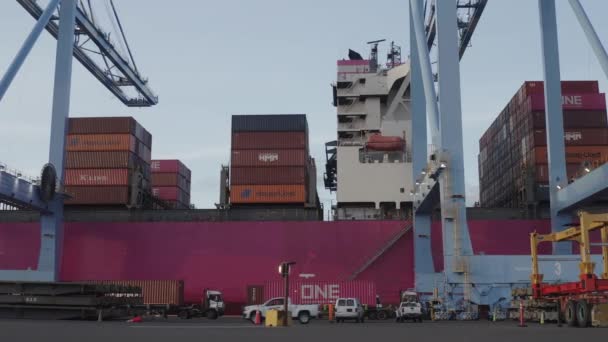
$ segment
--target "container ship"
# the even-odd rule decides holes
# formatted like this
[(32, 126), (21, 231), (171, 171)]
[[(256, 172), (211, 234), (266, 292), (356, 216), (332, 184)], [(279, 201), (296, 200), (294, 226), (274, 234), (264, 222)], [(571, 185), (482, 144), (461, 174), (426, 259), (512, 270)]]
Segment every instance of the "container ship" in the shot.
[[(392, 45), (389, 64), (378, 66), (377, 47), (368, 60), (353, 52), (349, 59), (337, 61), (338, 79), (333, 91), (338, 123), (337, 141), (328, 144), (324, 186), (338, 192), (332, 221), (322, 221), (322, 212), (316, 188), (316, 164), (310, 153), (306, 115), (233, 115), (229, 165), (221, 167), (218, 204), (216, 209), (192, 209), (189, 196), (192, 173), (181, 161), (153, 159), (152, 136), (131, 118), (90, 121), (75, 118), (70, 121), (67, 169), (66, 190), (73, 197), (66, 203), (65, 230), (60, 277), (62, 281), (176, 280), (184, 281), (184, 301), (195, 303), (206, 288), (218, 289), (224, 293), (227, 314), (240, 314), (241, 307), (273, 293), (272, 284), (281, 279), (275, 269), (284, 260), (295, 261), (292, 276), (301, 283), (338, 289), (367, 284), (354, 292), (367, 291), (361, 298), (380, 298), (383, 304), (398, 304), (402, 290), (414, 288), (414, 238), (409, 215), (411, 182), (410, 143), (411, 125), (403, 105), (390, 109), (386, 105), (409, 73), (409, 64), (401, 63), (397, 47)], [(533, 215), (504, 199), (492, 202), (500, 188), (489, 184), (487, 174), (503, 167), (497, 163), (506, 159), (493, 143), (496, 135), (506, 134), (505, 123), (520, 119), (520, 135), (509, 140), (519, 144), (524, 136), (529, 138), (521, 160), (530, 160), (533, 165), (543, 165), (542, 154), (531, 148), (542, 148), (542, 141), (531, 142), (537, 129), (543, 129), (542, 124), (535, 124), (542, 95), (526, 83), (517, 100), (481, 140), (480, 166), (483, 187), (482, 204), (501, 208), (469, 208), (468, 224), (474, 255), (530, 255), (528, 235), (534, 231), (547, 234), (551, 229), (547, 211), (541, 207)], [(25, 270), (36, 268), (40, 249), (40, 218), (37, 212), (14, 210), (0, 214), (0, 269)], [(605, 116), (605, 101), (592, 81), (572, 92), (583, 99), (593, 98), (594, 108), (578, 108), (591, 117)], [(443, 242), (440, 221), (434, 221), (430, 235), (434, 271), (443, 272)], [(340, 296), (340, 291), (319, 290), (306, 300), (323, 304)], [(269, 289), (253, 299), (250, 289)], [(551, 246), (541, 246), (540, 254), (551, 254)], [(575, 128), (599, 129), (591, 124)], [(604, 146), (594, 140), (594, 146)]]

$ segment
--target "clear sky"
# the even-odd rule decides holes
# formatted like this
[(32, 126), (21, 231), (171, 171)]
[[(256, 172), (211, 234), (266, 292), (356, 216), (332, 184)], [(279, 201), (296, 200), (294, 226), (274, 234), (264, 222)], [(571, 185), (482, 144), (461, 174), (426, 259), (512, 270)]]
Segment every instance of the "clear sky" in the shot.
[[(402, 46), (405, 57), (409, 54), (408, 1), (317, 0), (301, 1), (273, 0), (234, 0), (216, 1), (174, 0), (170, 1), (114, 0), (140, 71), (150, 79), (150, 84), (160, 97), (160, 104), (152, 108), (134, 109), (125, 107), (76, 61), (74, 65), (71, 116), (133, 116), (153, 134), (153, 157), (182, 159), (192, 170), (192, 201), (200, 208), (211, 207), (218, 199), (220, 164), (229, 162), (230, 116), (237, 113), (306, 113), (309, 119), (311, 150), (316, 159), (321, 181), (325, 162), (324, 143), (336, 138), (336, 110), (331, 104), (331, 83), (335, 81), (336, 60), (347, 57), (348, 47), (367, 55), (366, 41), (385, 38)], [(468, 204), (478, 200), (477, 140), (524, 81), (542, 79), (537, 0), (490, 0), (461, 65), (465, 162)], [(0, 161), (36, 176), (48, 158), (50, 116), (55, 48), (55, 40), (45, 32), (0, 105)], [(556, 0), (558, 7), (562, 79), (599, 79), (601, 90), (606, 92), (608, 84), (566, 0)], [(14, 1), (2, 0), (0, 4), (0, 74), (4, 71), (34, 23), (33, 18)], [(608, 10), (608, 2), (601, 0), (581, 0), (602, 39), (608, 45), (608, 22), (603, 20)], [(328, 204), (332, 196), (322, 189), (323, 183), (318, 181), (322, 199)]]

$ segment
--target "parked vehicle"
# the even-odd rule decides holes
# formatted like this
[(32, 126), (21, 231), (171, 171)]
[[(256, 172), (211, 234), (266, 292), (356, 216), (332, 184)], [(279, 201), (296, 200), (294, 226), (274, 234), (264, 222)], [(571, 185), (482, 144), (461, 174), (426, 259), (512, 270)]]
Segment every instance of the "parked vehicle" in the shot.
[[(258, 310), (264, 319), (268, 310), (284, 310), (284, 297), (276, 297), (278, 298), (273, 298), (260, 305), (252, 305), (244, 307), (242, 317), (246, 319), (254, 321)], [(291, 299), (288, 299), (288, 311), (291, 313), (292, 319), (296, 319), (302, 324), (308, 324), (310, 320), (319, 316), (319, 304), (302, 305), (292, 304)]]
[(132, 315), (147, 314), (155, 314), (163, 316), (172, 315), (176, 315), (183, 319), (188, 319), (196, 317), (205, 317), (209, 319), (216, 319), (224, 314), (225, 305), (221, 291), (205, 289), (202, 294), (200, 302), (184, 302), (184, 282), (181, 280), (98, 280), (85, 282), (91, 284), (114, 286), (118, 285), (132, 287), (141, 289), (141, 305), (130, 305), (127, 309), (128, 313)]
[(383, 305), (379, 295), (376, 295), (375, 302), (375, 307), (365, 307), (365, 317), (370, 320), (386, 320), (395, 317), (396, 308), (389, 304), (390, 305), (385, 306)]
[(187, 306), (183, 306), (178, 309), (178, 317), (185, 319), (189, 319), (195, 317), (205, 317), (209, 319), (216, 319), (224, 314), (225, 307), (221, 291), (206, 290), (200, 304), (192, 304)]
[(365, 319), (365, 313), (363, 307), (358, 299), (354, 298), (340, 298), (336, 300), (335, 309), (335, 318), (337, 323), (343, 322), (346, 320), (353, 320), (357, 323), (363, 323)]
[(423, 318), (423, 312), (422, 305), (419, 300), (419, 297), (417, 293), (412, 291), (405, 291), (402, 295), (402, 300), (399, 307), (396, 312), (397, 322), (403, 322), (410, 319), (414, 321), (422, 322)]

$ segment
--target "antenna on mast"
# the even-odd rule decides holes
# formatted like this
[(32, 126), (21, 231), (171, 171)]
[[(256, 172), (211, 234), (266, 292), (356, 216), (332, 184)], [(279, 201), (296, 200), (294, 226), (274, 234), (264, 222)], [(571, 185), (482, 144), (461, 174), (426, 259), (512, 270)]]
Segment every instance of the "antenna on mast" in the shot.
[(372, 45), (370, 59), (370, 72), (376, 72), (378, 67), (378, 47), (379, 43), (386, 41), (386, 39), (381, 39), (379, 40), (371, 41), (367, 42), (368, 45)]

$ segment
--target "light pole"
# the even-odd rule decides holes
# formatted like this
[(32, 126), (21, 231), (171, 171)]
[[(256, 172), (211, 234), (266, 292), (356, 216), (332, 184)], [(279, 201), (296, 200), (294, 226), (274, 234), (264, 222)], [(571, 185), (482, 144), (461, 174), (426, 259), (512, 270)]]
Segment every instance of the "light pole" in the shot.
[(285, 288), (284, 301), (284, 309), (283, 322), (283, 326), (288, 327), (288, 318), (289, 312), (288, 313), (289, 290), (289, 277), (291, 265), (295, 265), (295, 262), (282, 262), (279, 266), (279, 273), (284, 279)]

